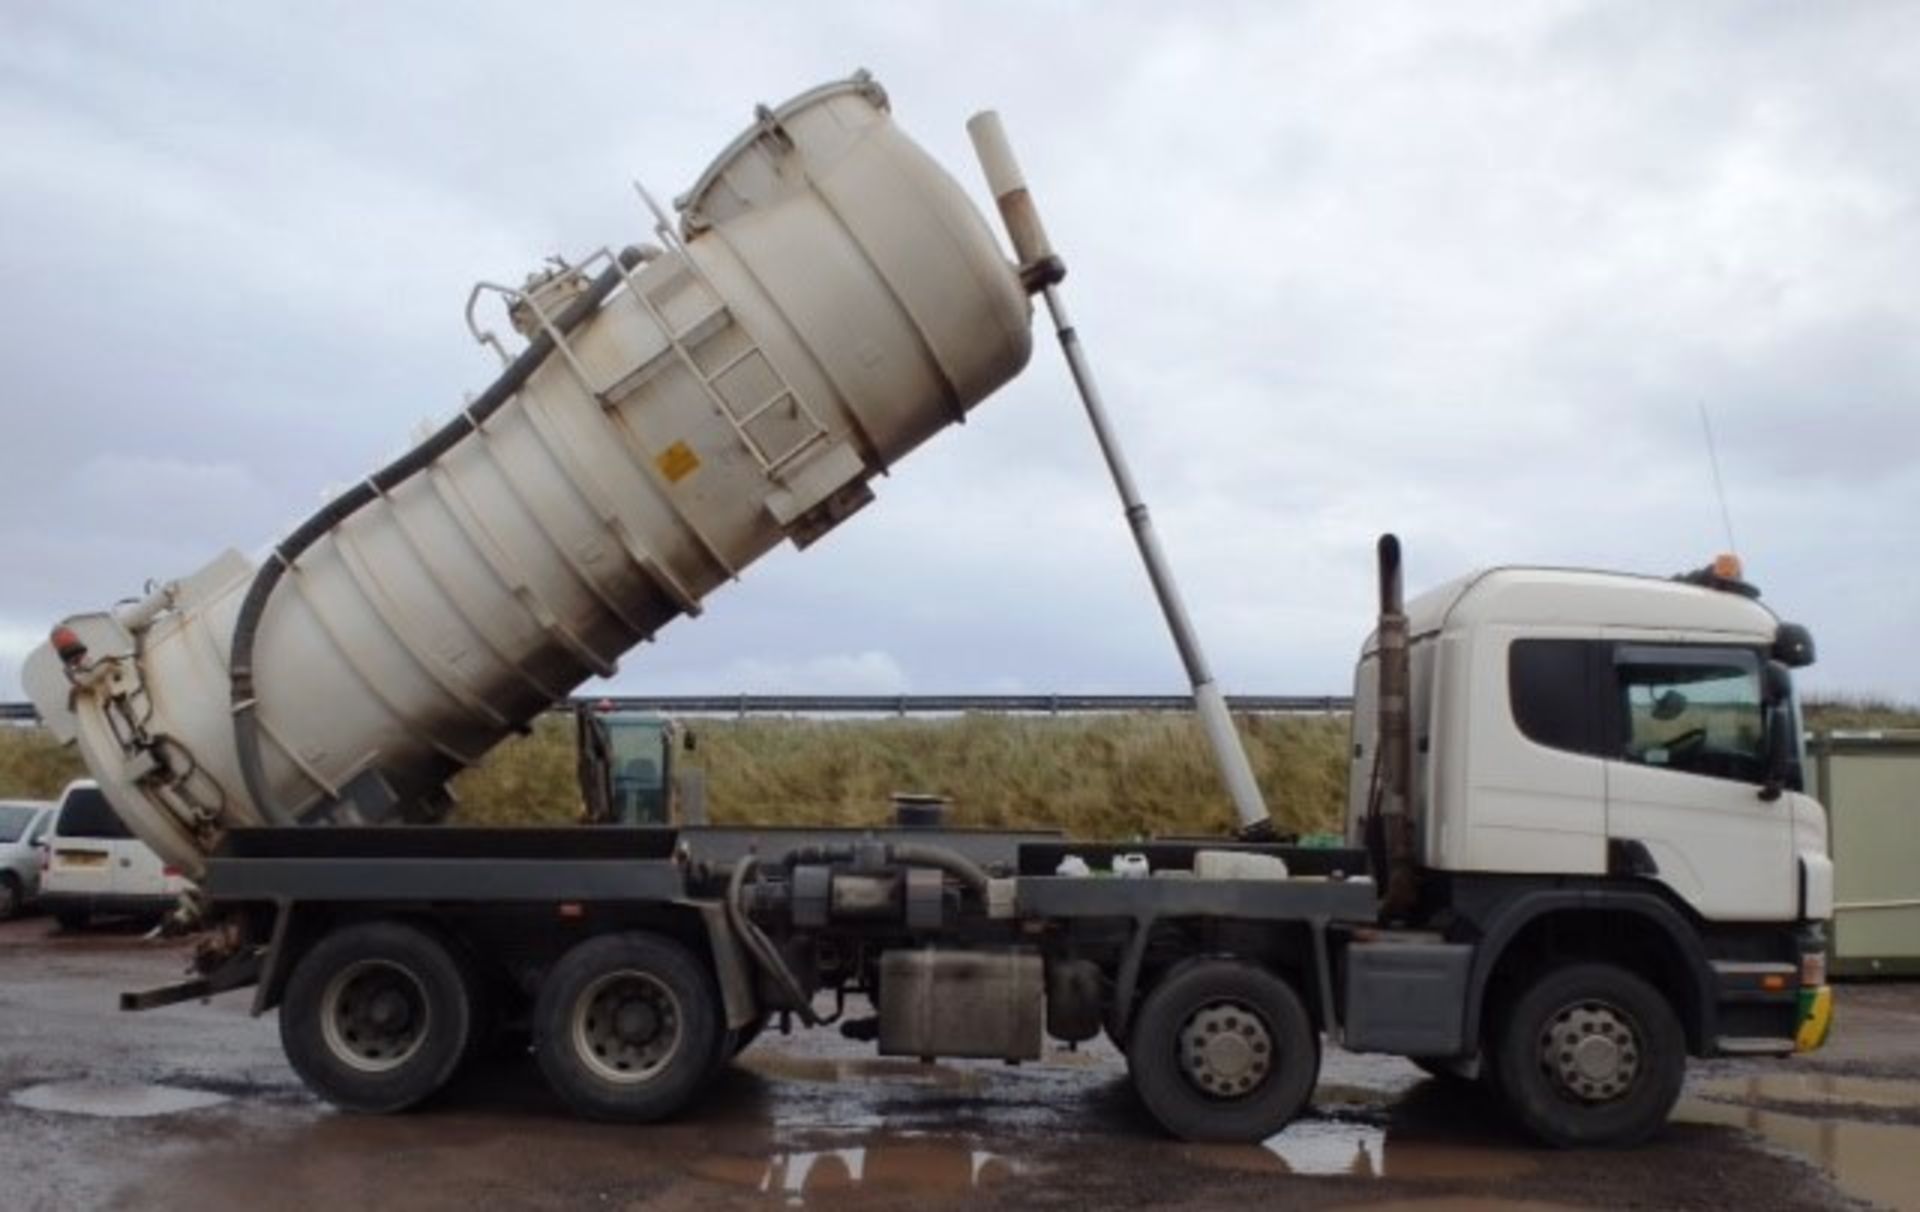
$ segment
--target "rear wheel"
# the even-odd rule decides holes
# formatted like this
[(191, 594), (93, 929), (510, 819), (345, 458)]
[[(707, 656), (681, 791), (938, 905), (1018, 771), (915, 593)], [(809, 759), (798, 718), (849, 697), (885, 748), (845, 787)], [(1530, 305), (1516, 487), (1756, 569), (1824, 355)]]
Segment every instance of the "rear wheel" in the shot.
[(1463, 1075), (1452, 1060), (1426, 1057), (1411, 1057), (1410, 1060), (1427, 1075), (1448, 1086), (1462, 1086), (1470, 1084), (1471, 1080)]
[(769, 1022), (770, 1015), (762, 1014), (748, 1024), (729, 1033), (726, 1052), (723, 1061), (740, 1055), (763, 1033)]
[(680, 943), (645, 931), (592, 938), (571, 949), (545, 978), (534, 1015), (536, 1057), (552, 1089), (578, 1113), (594, 1118), (641, 1123), (666, 1118), (688, 1105), (720, 1061), (722, 1011), (712, 977), (704, 965)]
[(426, 931), (400, 922), (378, 921), (349, 926), (320, 940), (295, 966), (282, 1003), (280, 1021), (283, 1046), (290, 1063), (310, 1088), (333, 1104), (352, 1111), (378, 1113), (399, 1111), (423, 1101), (444, 1086), (465, 1054), (473, 1029), (464, 970), (441, 940)]
[(1663, 1126), (1682, 1089), (1686, 1059), (1685, 1037), (1680, 1022), (1666, 999), (1642, 978), (1620, 967), (1601, 963), (1581, 963), (1552, 970), (1518, 995), (1507, 1012), (1504, 1033), (1495, 1050), (1498, 1090), (1523, 1127), (1545, 1142), (1564, 1147), (1633, 1145), (1645, 1140)]
[(1319, 1038), (1297, 994), (1286, 981), (1266, 970), (1241, 961), (1210, 960), (1188, 963), (1161, 981), (1146, 997), (1130, 1029), (1127, 1055), (1134, 1086), (1150, 1113), (1173, 1135), (1190, 1140), (1247, 1142), (1260, 1140), (1284, 1128), (1303, 1109), (1316, 1083), (1320, 1060)]
[(0, 873), (0, 920), (8, 920), (16, 916), (23, 906), (24, 897), (18, 878), (10, 872)]

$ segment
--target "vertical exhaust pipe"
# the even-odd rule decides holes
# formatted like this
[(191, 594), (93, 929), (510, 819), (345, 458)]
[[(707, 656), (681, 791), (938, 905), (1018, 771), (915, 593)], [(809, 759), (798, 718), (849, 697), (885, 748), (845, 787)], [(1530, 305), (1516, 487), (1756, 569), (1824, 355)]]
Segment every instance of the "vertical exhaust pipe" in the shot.
[(1377, 762), (1378, 796), (1375, 802), (1376, 819), (1386, 859), (1386, 880), (1382, 903), (1382, 918), (1404, 917), (1414, 909), (1418, 894), (1413, 820), (1411, 810), (1412, 726), (1410, 706), (1410, 662), (1408, 620), (1405, 614), (1401, 548), (1397, 537), (1387, 533), (1378, 540), (1379, 616), (1376, 634), (1378, 668), (1377, 685)]
[(1139, 553), (1190, 683), (1197, 713), (1221, 778), (1234, 805), (1243, 839), (1256, 840), (1274, 837), (1274, 826), (1222, 693), (1213, 676), (1106, 409), (1085, 354), (1057, 288), (1065, 275), (1065, 265), (1053, 250), (998, 115), (988, 110), (969, 119), (968, 131), (1016, 255), (1021, 280), (1030, 293), (1042, 293), (1070, 371), (1121, 501)]

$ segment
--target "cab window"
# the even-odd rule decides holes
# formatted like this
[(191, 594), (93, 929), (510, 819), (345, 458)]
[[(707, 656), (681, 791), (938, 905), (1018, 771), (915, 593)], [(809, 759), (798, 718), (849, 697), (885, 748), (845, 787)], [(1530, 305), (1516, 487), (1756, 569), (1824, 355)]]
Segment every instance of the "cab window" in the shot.
[(1615, 661), (1621, 728), (1621, 758), (1638, 764), (1711, 777), (1758, 783), (1764, 775), (1764, 722), (1760, 659), (1757, 653), (1742, 649), (1637, 646), (1618, 649)]

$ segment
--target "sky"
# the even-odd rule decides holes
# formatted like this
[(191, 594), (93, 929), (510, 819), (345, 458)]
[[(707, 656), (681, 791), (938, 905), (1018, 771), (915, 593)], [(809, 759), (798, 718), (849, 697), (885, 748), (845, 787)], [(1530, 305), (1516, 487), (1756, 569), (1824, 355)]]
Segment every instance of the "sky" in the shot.
[[(438, 4), (64, 3), (0, 7), (0, 630), (0, 699), (18, 699), (18, 661), (55, 620), (193, 570), (226, 546), (257, 551), (489, 382), (495, 362), (465, 334), (460, 308), (474, 280), (516, 280), (547, 257), (649, 238), (629, 181), (678, 194), (765, 102), (868, 67), (890, 92), (895, 117), (989, 208), (963, 125), (978, 108), (1000, 109), (1069, 274), (1064, 290), (1218, 675), (1229, 693), (1342, 693), (1371, 618), (1373, 538), (1401, 534), (1412, 591), (1492, 563), (1550, 563), (1665, 574), (1701, 565), (1728, 545), (1701, 419), (1710, 416), (1735, 539), (1768, 604), (1815, 630), (1822, 661), (1802, 678), (1815, 691), (1920, 700), (1920, 172), (1920, 6), (1901, 4), (1450, 3)], [(776, 551), (624, 664), (613, 687), (631, 693), (1173, 692), (1182, 676), (1056, 348), (1040, 326), (1024, 375), (876, 483), (877, 503), (807, 552)]]

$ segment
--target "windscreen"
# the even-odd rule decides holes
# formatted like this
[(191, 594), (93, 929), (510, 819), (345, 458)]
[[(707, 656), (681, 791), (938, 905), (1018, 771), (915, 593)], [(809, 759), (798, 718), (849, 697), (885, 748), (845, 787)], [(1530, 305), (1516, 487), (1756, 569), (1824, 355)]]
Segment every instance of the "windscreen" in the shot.
[(19, 841), (34, 818), (37, 809), (28, 806), (0, 804), (0, 843), (10, 843)]

